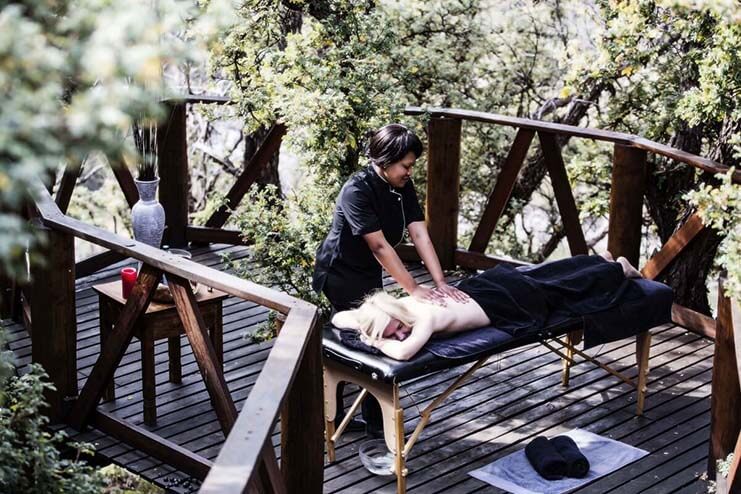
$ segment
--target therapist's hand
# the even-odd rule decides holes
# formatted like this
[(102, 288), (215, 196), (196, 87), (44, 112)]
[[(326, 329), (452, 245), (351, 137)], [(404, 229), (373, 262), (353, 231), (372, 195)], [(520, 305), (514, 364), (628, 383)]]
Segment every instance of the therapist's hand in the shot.
[(420, 285), (416, 285), (418, 286), (409, 294), (413, 297), (424, 302), (432, 303), (441, 306), (445, 306), (446, 304), (445, 296), (436, 289), (431, 289)]
[(455, 301), (461, 303), (466, 303), (470, 301), (470, 296), (455, 287), (451, 286), (446, 283), (440, 283), (434, 291), (439, 293), (443, 295), (443, 297), (449, 297)]

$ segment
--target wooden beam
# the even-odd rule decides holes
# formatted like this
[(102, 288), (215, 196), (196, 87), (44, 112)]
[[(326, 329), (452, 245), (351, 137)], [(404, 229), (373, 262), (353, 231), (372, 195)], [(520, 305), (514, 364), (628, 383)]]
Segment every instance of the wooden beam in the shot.
[(123, 193), (129, 207), (131, 209), (139, 199), (139, 194), (133, 178), (129, 169), (122, 159), (115, 161), (109, 159), (110, 163), (114, 175)]
[[(262, 459), (259, 468), (259, 477), (263, 486), (268, 486), (264, 488), (264, 492), (274, 494), (286, 494), (290, 492), (321, 492), (321, 486), (319, 491), (313, 491), (306, 485), (298, 484), (298, 490), (288, 490), (284, 477), (281, 473), (281, 467), (279, 467), (273, 446), (270, 440), (263, 446)], [(281, 457), (281, 464), (284, 465), (285, 458)]]
[(24, 291), (21, 291), (21, 311), (22, 321), (25, 329), (28, 334), (31, 338), (33, 337), (32, 330), (32, 321), (31, 308), (29, 300), (26, 295)]
[[(682, 162), (699, 169), (715, 174), (724, 174), (728, 171), (729, 167), (715, 161), (680, 150), (634, 135), (592, 128), (588, 128), (496, 114), (486, 112), (457, 109), (428, 107), (430, 108), (408, 107), (404, 110), (406, 115), (427, 115), (433, 118), (448, 118), (502, 125), (566, 136), (571, 136), (609, 142), (638, 148)], [(741, 183), (741, 170), (736, 170), (733, 175), (733, 183)]]
[[(322, 354), (322, 331), (315, 317), (312, 323), (311, 334), (307, 342), (296, 376), (286, 397), (281, 416), (281, 468), (288, 492), (306, 492), (321, 493), (323, 488), (323, 468), (317, 468), (324, 462), (324, 444), (322, 440), (324, 429), (324, 412)], [(272, 446), (269, 440), (266, 445)]]
[[(309, 337), (307, 328), (314, 328), (318, 310), (314, 306), (298, 301), (290, 311), (258, 378), (244, 404), (233, 430), (227, 438), (209, 474), (201, 487), (201, 494), (235, 494), (242, 493), (257, 475), (262, 455), (263, 446), (270, 442), (272, 431), (280, 409), (297, 373), (304, 354), (303, 341)], [(312, 468), (323, 470), (323, 461), (318, 461)], [(312, 440), (322, 444), (324, 439), (320, 435)], [(305, 461), (317, 460), (313, 458)]]
[(228, 436), (237, 418), (237, 411), (225, 381), (222, 368), (207, 331), (206, 326), (188, 280), (166, 273), (166, 277), (175, 305), (205, 384), (218, 419), (225, 436)]
[(477, 229), (474, 234), (469, 247), (469, 251), (481, 252), (485, 251), (498, 222), (508, 202), (534, 135), (534, 131), (527, 129), (519, 129), (517, 133), (513, 144), (499, 172), (495, 186), (489, 196)]
[(230, 98), (218, 95), (208, 95), (204, 94), (200, 95), (192, 94), (172, 97), (161, 100), (162, 103), (169, 104), (218, 104), (216, 105), (228, 104), (232, 102)]
[(280, 147), (283, 137), (287, 130), (284, 124), (276, 123), (270, 129), (264, 140), (258, 149), (245, 166), (243, 171), (237, 179), (235, 183), (226, 195), (226, 203), (213, 213), (204, 226), (215, 228), (220, 228), (225, 224), (231, 214), (231, 210), (236, 208), (244, 196), (249, 190), (251, 185), (255, 183), (261, 172)]
[(459, 204), (460, 172), (461, 121), (456, 119), (431, 118), (428, 124), (428, 143), (426, 213), (427, 229), (443, 269), (451, 269), (455, 268), (454, 253), (457, 247), (457, 235)]
[(673, 303), (671, 311), (671, 316), (673, 322), (704, 337), (715, 340), (716, 334), (716, 321), (712, 318), (683, 306)]
[(111, 265), (126, 259), (125, 255), (112, 251), (106, 251), (104, 252), (90, 256), (76, 263), (76, 278), (78, 279), (86, 277), (94, 273)]
[(220, 243), (234, 245), (250, 245), (251, 242), (243, 238), (243, 232), (237, 230), (206, 227), (189, 225), (186, 229), (186, 238), (189, 242), (209, 244), (210, 243)]
[(82, 429), (91, 416), (107, 385), (111, 380), (132, 338), (136, 321), (145, 310), (149, 303), (161, 278), (161, 271), (148, 265), (144, 264), (130, 295), (117, 320), (102, 346), (100, 354), (68, 418), (68, 422), (78, 430)]
[(494, 267), (500, 264), (505, 264), (515, 266), (523, 266), (532, 264), (527, 262), (489, 255), (477, 252), (473, 252), (457, 249), (455, 255), (456, 264), (462, 268), (482, 270)]
[[(455, 265), (465, 269), (474, 269), (481, 270), (490, 268), (500, 264), (506, 264), (514, 266), (521, 266), (530, 265), (531, 263), (514, 259), (489, 255), (477, 252), (473, 252), (463, 249), (456, 249), (454, 256), (455, 261)], [(421, 258), (412, 244), (399, 244), (395, 248), (400, 258), (405, 262), (420, 262)]]
[(43, 263), (31, 263), (31, 311), (30, 316), (33, 323), (32, 348), (32, 361), (41, 365), (49, 376), (51, 382), (54, 386), (54, 390), (46, 389), (44, 395), (49, 406), (51, 420), (57, 422), (65, 414), (71, 400), (77, 397), (77, 356), (76, 351), (77, 333), (75, 297), (75, 288), (74, 237), (70, 234), (50, 229), (37, 225), (37, 227), (46, 238), (46, 242), (42, 248)]
[(178, 445), (140, 427), (129, 423), (109, 413), (97, 409), (92, 416), (91, 423), (95, 428), (123, 442), (188, 474), (200, 480), (204, 479), (212, 466), (212, 462)]
[(73, 193), (76, 182), (80, 175), (82, 170), (82, 164), (69, 162), (66, 166), (55, 196), (55, 201), (62, 212), (66, 213)]
[(615, 143), (611, 185), (608, 234), (608, 251), (616, 258), (623, 255), (633, 266), (639, 266), (640, 253), (643, 201), (645, 187), (646, 165), (646, 151), (621, 145)]
[(19, 313), (20, 305), (20, 287), (17, 285), (16, 280), (0, 272), (0, 318), (4, 319), (11, 318), (16, 318)]
[(570, 250), (572, 256), (579, 254), (587, 254), (588, 250), (580, 222), (578, 210), (573, 196), (559, 145), (558, 145), (555, 134), (540, 131), (538, 135), (541, 144), (543, 155), (551, 180), (556, 200), (561, 216)]
[(235, 296), (286, 314), (299, 300), (284, 293), (237, 277), (182, 258), (132, 239), (124, 238), (111, 232), (63, 215), (40, 182), (33, 187), (37, 198), (36, 206), (43, 219), (44, 224), (82, 239), (133, 258), (160, 269), (203, 284)]
[(168, 118), (158, 126), (157, 137), (158, 170), (160, 178), (159, 193), (159, 200), (165, 211), (167, 228), (164, 233), (163, 244), (172, 247), (183, 247), (187, 245), (186, 234), (186, 229), (188, 222), (189, 186), (188, 152), (187, 147), (187, 123), (186, 104), (180, 104), (168, 105)]
[(675, 232), (656, 254), (650, 258), (641, 270), (641, 272), (645, 278), (653, 280), (660, 276), (671, 263), (701, 231), (705, 228), (700, 217), (695, 213)]
[(741, 430), (741, 386), (737, 363), (737, 359), (741, 357), (736, 354), (735, 338), (741, 337), (739, 334), (734, 335), (734, 323), (732, 313), (732, 301), (724, 292), (724, 281), (720, 280), (717, 315), (717, 328), (714, 353), (711, 398), (711, 425), (710, 452), (708, 460), (709, 475), (714, 479), (716, 461), (724, 459), (734, 450)]

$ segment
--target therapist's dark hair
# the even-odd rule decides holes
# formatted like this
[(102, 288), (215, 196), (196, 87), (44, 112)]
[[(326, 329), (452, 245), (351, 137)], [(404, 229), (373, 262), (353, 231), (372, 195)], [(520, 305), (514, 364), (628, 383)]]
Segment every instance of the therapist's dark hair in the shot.
[(370, 138), (366, 151), (366, 155), (372, 163), (382, 168), (387, 168), (388, 166), (401, 160), (411, 151), (417, 159), (423, 152), (423, 147), (421, 142), (415, 134), (404, 126), (400, 124), (389, 124), (376, 131)]

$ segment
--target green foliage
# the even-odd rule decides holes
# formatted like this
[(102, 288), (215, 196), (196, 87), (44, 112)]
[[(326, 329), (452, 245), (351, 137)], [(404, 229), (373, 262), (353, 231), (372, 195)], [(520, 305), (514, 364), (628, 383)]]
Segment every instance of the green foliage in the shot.
[[(452, 106), (498, 111), (505, 114), (546, 116), (559, 106), (550, 99), (562, 89), (566, 59), (564, 54), (584, 22), (581, 18), (566, 20), (565, 11), (579, 2), (508, 2), (506, 6), (480, 0), (389, 1), (339, 0), (292, 2), (277, 0), (245, 0), (238, 9), (239, 18), (224, 36), (224, 43), (213, 47), (214, 64), (233, 82), (233, 95), (250, 130), (279, 121), (288, 124), (287, 147), (297, 154), (313, 183), (327, 190), (324, 197), (334, 197), (339, 184), (362, 165), (361, 150), (367, 132), (389, 122), (404, 120), (424, 139), (424, 118), (406, 119), (400, 114), (405, 105)], [(513, 135), (508, 128), (469, 124), (464, 126), (461, 214), (464, 221), (463, 241), (480, 214)], [(301, 262), (291, 262), (292, 269), (305, 269), (302, 281), (309, 281), (316, 241), (305, 242), (302, 254), (289, 248)], [(513, 231), (497, 236), (495, 249), (511, 252), (517, 242)], [(424, 201), (425, 155), (415, 167), (415, 184)], [(283, 260), (255, 256), (266, 270)], [(313, 293), (288, 282), (291, 293), (305, 293), (315, 300)], [(258, 242), (262, 232), (257, 224), (246, 231)], [(255, 218), (271, 218), (273, 209), (254, 213)], [(319, 227), (322, 234), (329, 226), (328, 217)], [(303, 183), (301, 194), (312, 185)]]
[(697, 207), (700, 216), (705, 224), (727, 234), (720, 248), (720, 254), (716, 260), (727, 273), (725, 288), (727, 295), (741, 302), (741, 219), (741, 186), (732, 182), (732, 176), (734, 169), (732, 168), (724, 177), (722, 184), (717, 187), (710, 185), (703, 185), (698, 190), (688, 193), (686, 198)]
[[(44, 414), (43, 391), (52, 386), (45, 382), (46, 375), (40, 367), (32, 365), (31, 372), (21, 377), (11, 377), (4, 382), (3, 387), (5, 392), (0, 410), (0, 487), (3, 492), (24, 493), (38, 493), (91, 494), (100, 492), (103, 485), (103, 478), (83, 461), (79, 457), (92, 454), (92, 447), (86, 444), (76, 443), (69, 444), (63, 432), (50, 433), (45, 430), (48, 420)], [(60, 454), (59, 449), (66, 446), (73, 448), (77, 453), (75, 459), (67, 459)]]
[(252, 281), (274, 287), (325, 309), (328, 307), (327, 302), (311, 288), (311, 277), (313, 269), (315, 251), (326, 232), (330, 223), (333, 204), (327, 200), (328, 195), (318, 187), (304, 187), (299, 191), (283, 200), (274, 186), (268, 186), (261, 190), (254, 186), (233, 216), (234, 223), (246, 239), (254, 242), (250, 249), (250, 256), (247, 260), (232, 261), (233, 267), (239, 275)]
[[(606, 99), (598, 116), (600, 126), (623, 130), (715, 160), (729, 166), (741, 166), (741, 58), (738, 53), (741, 48), (741, 5), (733, 1), (674, 0), (644, 1), (633, 0), (623, 2), (599, 1), (603, 23), (598, 34), (598, 50), (586, 54), (575, 67), (571, 80), (580, 88), (601, 80), (613, 93)], [(661, 238), (665, 240), (675, 231), (679, 218), (685, 217), (691, 203), (698, 207), (704, 220), (720, 227), (719, 233), (727, 236), (717, 261), (728, 270), (730, 291), (738, 297), (739, 236), (737, 218), (739, 213), (736, 196), (726, 177), (724, 186), (717, 190), (709, 184), (708, 175), (696, 173), (686, 165), (650, 154), (648, 209)]]
[[(100, 152), (119, 162), (120, 153), (134, 156), (135, 152), (122, 138), (135, 119), (160, 116), (159, 101), (165, 94), (162, 73), (162, 65), (189, 60), (192, 46), (173, 35), (187, 26), (206, 37), (218, 23), (218, 15), (196, 19), (193, 2), (176, 0), (118, 2), (106, 0), (31, 0), (23, 2), (0, 2), (0, 122), (0, 272), (7, 277), (24, 277), (27, 268), (25, 254), (42, 240), (32, 232), (20, 215), (31, 196), (30, 190), (40, 178), (49, 185), (60, 165), (82, 163), (91, 153)], [(76, 493), (99, 492), (102, 486), (99, 476), (82, 462), (61, 457), (58, 448), (66, 443), (64, 434), (45, 432), (43, 392), (48, 387), (39, 368), (24, 377), (6, 379), (11, 363), (4, 352), (0, 358), (0, 488), (3, 492)], [(89, 453), (88, 445), (72, 445), (79, 455)], [(223, 2), (212, 0), (215, 14)]]
[(211, 16), (197, 17), (191, 2), (180, 0), (162, 0), (153, 5), (149, 2), (112, 2), (108, 0), (34, 0), (25, 2), (1, 2), (0, 8), (0, 93), (4, 102), (0, 111), (0, 212), (0, 266), (6, 273), (21, 274), (26, 243), (34, 238), (26, 228), (15, 219), (15, 213), (28, 198), (28, 186), (39, 178), (53, 177), (55, 171), (63, 163), (80, 164), (92, 152), (102, 152), (118, 163), (121, 153), (128, 155), (131, 162), (136, 162), (136, 150), (123, 138), (134, 120), (162, 116), (158, 102), (166, 93), (162, 75), (162, 65), (181, 63), (194, 57), (195, 46), (171, 34), (189, 28), (205, 37), (211, 33), (218, 17)]

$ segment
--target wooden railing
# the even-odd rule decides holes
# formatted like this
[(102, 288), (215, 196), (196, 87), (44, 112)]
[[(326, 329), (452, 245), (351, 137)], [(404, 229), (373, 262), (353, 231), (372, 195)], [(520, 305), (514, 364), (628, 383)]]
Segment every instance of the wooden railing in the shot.
[[(35, 192), (35, 222), (48, 238), (43, 251), (45, 263), (32, 265), (34, 283), (25, 291), (25, 321), (32, 336), (32, 359), (45, 368), (57, 390), (48, 394), (51, 416), (79, 429), (89, 424), (204, 481), (203, 492), (244, 492), (249, 488), (257, 492), (321, 492), (323, 476), (323, 437), (321, 363), (321, 338), (316, 307), (280, 292), (201, 265), (82, 222), (65, 215), (80, 168), (67, 167), (54, 200), (41, 183)], [(226, 441), (214, 464), (176, 444), (95, 408), (131, 341), (136, 320), (145, 311), (164, 273)], [(189, 282), (193, 281), (269, 308), (286, 316), (264, 366), (238, 416)], [(86, 275), (129, 256), (142, 262), (139, 278), (79, 395), (77, 390), (75, 277)], [(159, 133), (161, 200), (166, 210), (168, 243), (182, 247), (190, 238), (187, 222), (187, 150), (185, 146), (185, 104), (196, 102), (224, 103), (224, 98), (195, 98), (170, 104), (170, 116)], [(270, 159), (283, 134), (273, 130), (229, 196), (237, 203), (256, 176), (254, 171)], [(223, 231), (224, 211), (218, 212), (210, 230), (200, 230), (193, 240), (229, 240), (241, 244), (238, 232)], [(75, 264), (74, 237), (107, 248), (105, 252)], [(115, 167), (115, 175), (130, 205), (139, 199), (130, 174), (126, 167)], [(277, 461), (270, 438), (281, 413), (281, 467)]]
[[(727, 174), (728, 166), (633, 135), (458, 109), (426, 108), (407, 108), (407, 115), (429, 115), (428, 130), (429, 148), (427, 182), (427, 218), (430, 235), (444, 267), (488, 268), (502, 262), (513, 262), (484, 254), (509, 199), (529, 148), (537, 133), (543, 157), (562, 219), (571, 255), (587, 253), (587, 248), (571, 186), (566, 173), (558, 138), (582, 138), (614, 143), (608, 226), (608, 250), (615, 256), (624, 256), (637, 266), (639, 261), (647, 153), (663, 156), (713, 174)], [(729, 452), (736, 453), (726, 485), (728, 492), (741, 492), (739, 465), (741, 461), (741, 415), (737, 412), (741, 406), (741, 332), (734, 330), (734, 321), (739, 322), (738, 305), (723, 295), (721, 290), (717, 320), (677, 304), (671, 308), (674, 322), (715, 342), (715, 356), (713, 368), (711, 446), (709, 470), (714, 473), (716, 459), (724, 459)], [(468, 249), (459, 248), (457, 235), (459, 199), (461, 125), (465, 120), (514, 127), (517, 131), (511, 148), (502, 165)], [(641, 268), (642, 274), (648, 279), (657, 279), (705, 228), (698, 214), (693, 214)], [(419, 260), (412, 246), (402, 245), (397, 248), (404, 260)], [(735, 184), (741, 183), (741, 171), (735, 171), (732, 179)]]
[[(641, 240), (642, 209), (645, 184), (647, 152), (661, 155), (713, 174), (727, 173), (728, 166), (636, 136), (627, 134), (459, 109), (409, 107), (406, 111), (407, 115), (429, 115), (428, 129), (427, 218), (430, 235), (444, 267), (486, 268), (504, 261), (484, 253), (506, 207), (529, 148), (537, 135), (563, 224), (567, 242), (572, 255), (587, 253), (587, 245), (579, 219), (579, 214), (565, 169), (558, 138), (569, 137), (611, 142), (614, 146), (608, 232), (608, 250), (615, 256), (623, 256), (638, 266)], [(458, 246), (459, 199), (460, 164), (461, 126), (465, 120), (514, 127), (517, 131), (512, 145), (493, 186), (468, 249)], [(653, 279), (661, 275), (705, 227), (697, 214), (692, 216), (641, 269), (645, 277)], [(673, 314), (674, 321), (709, 338), (714, 338), (715, 320), (675, 303)], [(419, 260), (411, 246), (400, 246), (399, 251), (405, 260)], [(733, 178), (734, 183), (741, 183), (741, 171), (735, 171)]]
[[(43, 327), (42, 345), (34, 345), (34, 359), (47, 367), (59, 391), (51, 409), (62, 410), (73, 400), (71, 420), (80, 425), (91, 419), (100, 429), (126, 435), (126, 440), (156, 456), (168, 455), (166, 462), (202, 478), (208, 473), (202, 492), (243, 492), (249, 485), (258, 491), (321, 492), (322, 473), (320, 340), (316, 325), (316, 308), (288, 296), (169, 255), (161, 251), (84, 224), (64, 215), (80, 168), (67, 168), (53, 203), (43, 191), (38, 207), (43, 227), (48, 229), (47, 257), (52, 261), (34, 276), (46, 282), (34, 285), (32, 297), (37, 300), (53, 300), (55, 304), (36, 304), (29, 315), (36, 333)], [(429, 114), (426, 218), (430, 234), (444, 268), (487, 268), (502, 262), (519, 263), (491, 256), (485, 252), (514, 187), (529, 147), (537, 135), (572, 255), (586, 253), (587, 246), (562, 156), (559, 138), (566, 136), (612, 142), (614, 147), (607, 248), (616, 256), (624, 256), (637, 266), (639, 260), (643, 200), (647, 153), (665, 156), (713, 174), (728, 171), (722, 164), (632, 135), (465, 110), (407, 108), (407, 115)], [(186, 328), (227, 439), (214, 465), (187, 451), (94, 409), (106, 377), (113, 372), (130, 336), (126, 331), (149, 300), (155, 278), (161, 270), (171, 282), (178, 308)], [(222, 379), (214, 375), (213, 353), (198, 333), (202, 328), (187, 280), (193, 280), (287, 314), (286, 322), (238, 419)], [(78, 399), (74, 359), (74, 279), (129, 256), (144, 262), (143, 275), (117, 326), (121, 336), (107, 340), (97, 364)], [(160, 198), (167, 215), (166, 243), (182, 247), (189, 242), (246, 244), (240, 232), (224, 229), (230, 210), (222, 207), (200, 228), (187, 223), (188, 174), (186, 132), (186, 104), (228, 102), (222, 98), (190, 97), (168, 103), (171, 113), (158, 132), (160, 156)], [(502, 167), (468, 248), (457, 245), (462, 122), (473, 121), (517, 128), (515, 139)], [(276, 123), (227, 194), (229, 208), (235, 208), (277, 150), (287, 129)], [(650, 280), (659, 277), (705, 227), (696, 215), (691, 217), (641, 269)], [(716, 320), (675, 304), (672, 315), (675, 322), (708, 338), (716, 338)], [(74, 265), (72, 236), (92, 241), (110, 250)], [(125, 167), (116, 167), (115, 175), (129, 204), (138, 200), (132, 177)], [(269, 437), (283, 404), (281, 466), (276, 463)], [(418, 261), (417, 253), (409, 244), (396, 248), (403, 260)], [(735, 172), (734, 183), (741, 183), (741, 172)]]

